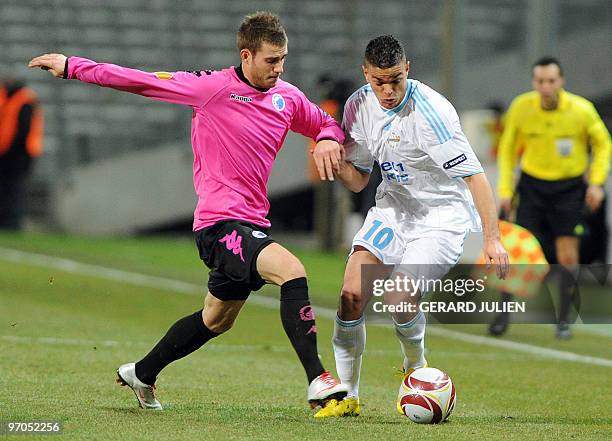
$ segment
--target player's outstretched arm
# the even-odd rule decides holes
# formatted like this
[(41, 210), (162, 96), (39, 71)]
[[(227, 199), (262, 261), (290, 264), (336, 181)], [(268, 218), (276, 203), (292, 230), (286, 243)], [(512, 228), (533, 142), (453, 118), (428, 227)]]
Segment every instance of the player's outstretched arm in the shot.
[(341, 182), (351, 191), (357, 193), (363, 190), (367, 185), (369, 181), (370, 175), (369, 173), (361, 171), (355, 167), (352, 163), (344, 161), (340, 162), (340, 168), (337, 175)]
[(132, 93), (162, 101), (193, 106), (201, 105), (212, 92), (215, 87), (215, 82), (209, 78), (204, 79), (187, 72), (159, 72), (151, 73), (107, 63), (99, 63), (82, 57), (67, 57), (62, 54), (46, 54), (33, 58), (27, 65), (31, 68), (40, 68), (48, 71), (56, 77), (76, 80)]
[(463, 178), (467, 184), (473, 197), (477, 209), (483, 224), (483, 233), (484, 239), (483, 246), (483, 250), (486, 261), (495, 264), (497, 276), (501, 279), (505, 278), (509, 270), (509, 259), (506, 251), (500, 241), (500, 235), (498, 225), (498, 219), (494, 197), (491, 187), (484, 173), (479, 173)]

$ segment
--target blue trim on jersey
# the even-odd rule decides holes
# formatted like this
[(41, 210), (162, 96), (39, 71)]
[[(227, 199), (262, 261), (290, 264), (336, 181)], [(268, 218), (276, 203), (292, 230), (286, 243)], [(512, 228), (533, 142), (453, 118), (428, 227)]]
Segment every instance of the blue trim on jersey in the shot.
[(427, 96), (423, 94), (420, 90), (416, 92), (423, 101), (423, 105), (427, 107), (433, 114), (434, 119), (439, 123), (443, 134), (445, 134), (450, 140), (452, 137), (448, 129), (444, 124), (439, 114), (433, 107)]
[(438, 139), (439, 143), (444, 143), (444, 135), (437, 120), (435, 120), (429, 109), (425, 104), (424, 100), (419, 90), (415, 95), (415, 102), (422, 112), (429, 125)]
[(418, 89), (415, 94), (418, 103), (420, 103), (425, 116), (436, 135), (441, 143), (443, 143), (451, 139), (452, 137), (442, 121), (441, 117), (433, 107), (426, 96)]
[(421, 108), (425, 117), (441, 144), (442, 144), (453, 138), (442, 121), (441, 117), (435, 110), (427, 98), (423, 95), (421, 91), (417, 89), (415, 92), (415, 99), (416, 103), (421, 105)]
[(469, 174), (457, 176), (454, 177), (455, 179), (468, 177), (471, 176), (479, 174), (484, 173), (484, 170), (476, 172), (474, 172)]
[(435, 123), (431, 118), (431, 117), (424, 107), (424, 106), (419, 100), (415, 100), (416, 106), (422, 110), (424, 116), (428, 123), (428, 124), (433, 131), (437, 138), (440, 143), (443, 143), (442, 138), (440, 134), (439, 129)]
[(377, 255), (380, 261), (384, 263), (384, 259), (383, 258), (382, 253), (374, 248), (371, 243), (358, 239), (354, 239), (352, 244), (358, 243), (365, 248), (370, 252), (373, 254)]

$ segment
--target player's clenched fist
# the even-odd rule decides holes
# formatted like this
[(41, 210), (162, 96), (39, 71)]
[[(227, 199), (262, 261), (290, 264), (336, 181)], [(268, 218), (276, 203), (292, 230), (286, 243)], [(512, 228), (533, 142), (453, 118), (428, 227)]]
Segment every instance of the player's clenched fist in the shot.
[(28, 67), (33, 68), (40, 68), (44, 70), (48, 70), (53, 76), (58, 77), (64, 77), (64, 70), (67, 57), (62, 54), (45, 54), (34, 58), (28, 63)]

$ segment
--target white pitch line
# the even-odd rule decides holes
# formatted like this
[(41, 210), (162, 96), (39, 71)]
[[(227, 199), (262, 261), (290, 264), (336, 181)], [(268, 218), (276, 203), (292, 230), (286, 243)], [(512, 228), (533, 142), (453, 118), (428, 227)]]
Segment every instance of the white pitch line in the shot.
[(612, 367), (612, 360), (603, 358), (578, 354), (567, 351), (563, 351), (507, 340), (503, 340), (456, 331), (445, 328), (431, 326), (427, 329), (430, 334), (471, 343), (478, 345), (484, 345), (513, 350), (531, 354), (543, 357), (556, 359), (573, 362), (576, 362), (607, 367)]
[[(204, 290), (203, 286), (171, 279), (124, 271), (96, 265), (87, 264), (68, 259), (4, 248), (0, 248), (0, 258), (11, 262), (47, 268), (53, 268), (70, 273), (95, 277), (138, 286), (166, 290), (191, 295), (203, 295)], [(428, 326), (428, 333), (436, 336), (469, 343), (513, 350), (542, 357), (599, 366), (612, 367), (612, 360), (603, 358), (584, 355), (542, 347), (534, 345), (476, 335), (434, 326)], [(249, 303), (267, 308), (278, 309), (278, 300), (260, 295), (254, 295), (249, 298)], [(334, 320), (337, 312), (329, 308), (315, 306), (316, 313), (320, 316)]]
[[(94, 348), (149, 347), (153, 343), (141, 341), (98, 340), (63, 337), (39, 337), (8, 335), (0, 335), (0, 340), (8, 343), (28, 345), (37, 345), (74, 346)], [(212, 343), (206, 345), (206, 351), (229, 352), (260, 352), (293, 353), (293, 349), (288, 344), (284, 346), (279, 345), (253, 344), (234, 344)], [(495, 352), (481, 353), (477, 352), (435, 351), (436, 356), (460, 357), (471, 358), (479, 357), (485, 359), (490, 359), (495, 360), (506, 359), (515, 360), (519, 355), (506, 352)], [(377, 349), (369, 348), (366, 353), (371, 354), (400, 356), (401, 352), (397, 349)]]
[[(152, 342), (136, 341), (98, 340), (76, 338), (60, 337), (35, 337), (8, 335), (0, 335), (0, 341), (19, 344), (34, 344), (49, 345), (72, 346), (99, 347), (112, 348), (138, 346), (150, 346)], [(237, 345), (213, 343), (206, 345), (207, 350), (228, 351), (260, 351), (283, 352), (293, 352), (289, 346), (269, 345)]]
[(202, 295), (204, 287), (194, 284), (171, 279), (152, 276), (95, 265), (88, 264), (68, 259), (4, 248), (0, 248), (0, 258), (17, 263), (46, 268), (51, 268), (74, 274), (91, 276), (124, 283), (128, 283), (136, 286), (167, 290), (192, 295)]

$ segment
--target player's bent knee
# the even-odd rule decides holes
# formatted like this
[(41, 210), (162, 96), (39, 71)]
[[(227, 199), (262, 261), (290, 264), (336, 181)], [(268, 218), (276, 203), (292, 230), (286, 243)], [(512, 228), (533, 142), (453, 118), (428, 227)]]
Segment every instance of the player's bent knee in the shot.
[(218, 305), (210, 305), (204, 308), (202, 316), (204, 325), (211, 331), (218, 334), (221, 334), (231, 329), (236, 319), (240, 308), (231, 308), (221, 307)]
[(234, 319), (222, 319), (222, 320), (212, 323), (208, 323), (210, 324), (205, 323), (206, 327), (211, 331), (215, 333), (220, 334), (224, 333), (228, 331), (232, 328), (234, 323)]
[(357, 313), (357, 312), (361, 313), (362, 296), (359, 290), (343, 287), (341, 294), (341, 299), (343, 310)]

